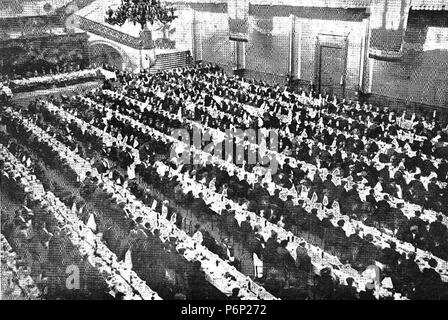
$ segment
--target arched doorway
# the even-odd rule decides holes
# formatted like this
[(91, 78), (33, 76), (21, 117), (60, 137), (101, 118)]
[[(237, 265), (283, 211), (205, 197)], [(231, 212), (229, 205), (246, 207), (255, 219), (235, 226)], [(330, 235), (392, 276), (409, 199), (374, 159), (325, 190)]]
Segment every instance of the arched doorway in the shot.
[(104, 43), (92, 43), (89, 47), (89, 51), (90, 59), (91, 63), (96, 63), (97, 65), (106, 64), (112, 65), (120, 69), (123, 69), (124, 58), (118, 50), (111, 46)]

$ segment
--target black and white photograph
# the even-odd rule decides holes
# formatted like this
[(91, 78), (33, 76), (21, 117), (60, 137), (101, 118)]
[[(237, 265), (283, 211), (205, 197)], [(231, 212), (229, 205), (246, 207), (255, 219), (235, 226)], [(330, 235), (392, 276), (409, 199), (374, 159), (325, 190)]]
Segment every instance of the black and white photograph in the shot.
[(146, 310), (157, 310), (168, 319), (235, 317), (240, 319), (276, 316), (286, 303), (299, 308), (314, 301), (369, 300), (448, 300), (448, 0), (0, 0), (0, 179), (1, 271), (0, 302), (78, 300), (145, 300)]

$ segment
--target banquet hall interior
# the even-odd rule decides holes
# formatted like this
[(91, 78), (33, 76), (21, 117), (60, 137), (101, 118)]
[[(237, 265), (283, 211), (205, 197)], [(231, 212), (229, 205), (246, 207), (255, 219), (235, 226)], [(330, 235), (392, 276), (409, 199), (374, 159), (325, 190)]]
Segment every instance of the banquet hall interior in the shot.
[(1, 300), (448, 300), (448, 0), (0, 0), (0, 110)]

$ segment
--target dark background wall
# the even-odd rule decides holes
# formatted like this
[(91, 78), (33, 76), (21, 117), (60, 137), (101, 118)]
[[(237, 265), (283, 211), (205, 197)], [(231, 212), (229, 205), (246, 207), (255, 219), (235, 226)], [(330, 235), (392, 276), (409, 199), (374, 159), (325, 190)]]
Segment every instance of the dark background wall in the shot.
[[(362, 60), (362, 41), (365, 34), (365, 10), (355, 9), (346, 10), (331, 8), (302, 8), (287, 6), (272, 6), (250, 5), (248, 22), (248, 40), (246, 44), (245, 59), (245, 70), (261, 77), (268, 75), (277, 80), (282, 79), (291, 71), (295, 78), (300, 79), (306, 82), (315, 81), (316, 77), (316, 40), (319, 35), (332, 35), (343, 36), (347, 38), (347, 57), (345, 82), (347, 93), (353, 96), (359, 85)], [(234, 41), (229, 40), (229, 28), (227, 8), (223, 6), (201, 6), (197, 5), (193, 7), (195, 11), (195, 26), (194, 30), (196, 59), (214, 62), (231, 69), (236, 67)], [(295, 23), (293, 24), (291, 15), (294, 16)], [(294, 33), (291, 46), (291, 37)], [(292, 60), (290, 67), (290, 55)]]
[[(448, 107), (448, 13), (444, 11), (410, 11), (404, 38), (401, 58), (391, 61), (375, 57), (368, 57), (368, 37), (370, 25), (375, 25), (375, 21), (369, 21), (369, 13), (364, 9), (312, 8), (302, 7), (251, 5), (249, 7), (248, 39), (245, 52), (245, 66), (247, 73), (261, 78), (284, 79), (291, 67), (292, 74), (303, 83), (315, 82), (318, 77), (316, 43), (321, 35), (333, 35), (346, 37), (347, 43), (345, 82), (345, 98), (354, 98), (357, 89), (370, 94), (370, 100), (376, 102), (382, 99), (384, 104), (392, 104), (403, 107), (413, 107), (421, 105)], [(226, 4), (196, 4), (189, 7), (194, 10), (195, 21), (192, 42), (195, 59), (214, 62), (230, 69), (236, 67), (234, 42), (229, 39), (228, 13)], [(290, 22), (293, 14), (295, 23)], [(292, 66), (289, 60), (292, 53)], [(295, 34), (291, 43), (291, 34)], [(395, 47), (397, 41), (392, 41)]]
[(79, 34), (53, 35), (45, 35), (25, 37), (0, 41), (0, 74), (5, 75), (12, 75), (15, 73), (24, 75), (28, 72), (34, 73), (34, 71), (41, 72), (43, 67), (48, 73), (50, 68), (55, 71), (56, 66), (62, 67), (62, 65), (71, 63), (83, 67), (87, 66), (89, 62), (88, 47), (88, 37), (84, 32)]

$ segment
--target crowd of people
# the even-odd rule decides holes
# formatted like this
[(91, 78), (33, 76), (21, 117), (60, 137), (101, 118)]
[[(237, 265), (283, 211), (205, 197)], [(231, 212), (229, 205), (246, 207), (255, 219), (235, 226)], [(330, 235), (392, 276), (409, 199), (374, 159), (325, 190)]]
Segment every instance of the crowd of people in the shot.
[(27, 71), (23, 70), (17, 71), (19, 70), (14, 69), (9, 73), (3, 73), (0, 76), (0, 82), (10, 81), (35, 77), (40, 77), (72, 72), (88, 69), (90, 66), (82, 63), (68, 62), (64, 62), (66, 63), (57, 64), (50, 66), (44, 66), (40, 69), (28, 70)]
[(15, 72), (12, 74), (0, 74), (0, 83), (4, 88), (8, 88), (14, 92), (27, 92), (37, 90), (50, 88), (54, 86), (65, 86), (95, 80), (99, 77), (96, 72), (99, 66), (92, 64), (65, 63), (60, 66), (49, 68), (43, 68), (39, 70), (30, 71), (25, 74), (18, 74)]
[[(443, 222), (443, 210), (444, 206), (439, 204), (433, 200), (443, 201), (444, 198), (442, 188), (446, 186), (446, 162), (443, 158), (443, 151), (444, 146), (442, 141), (446, 140), (445, 130), (441, 130), (441, 125), (434, 118), (430, 124), (427, 120), (415, 118), (415, 128), (408, 130), (415, 134), (423, 134), (427, 139), (420, 143), (416, 141), (412, 144), (413, 150), (419, 152), (418, 148), (426, 149), (425, 154), (433, 158), (427, 159), (426, 164), (422, 164), (421, 157), (417, 154), (413, 157), (408, 157), (406, 152), (394, 152), (403, 158), (400, 174), (417, 171), (410, 183), (406, 183), (403, 178), (399, 179), (400, 186), (406, 187), (410, 194), (403, 200), (420, 205), (420, 210), (425, 210), (429, 207), (438, 211), (442, 211), (431, 223), (424, 221), (420, 218), (420, 212), (417, 210), (413, 219), (407, 219), (405, 215), (400, 212), (400, 207), (403, 208), (403, 203), (399, 204), (396, 208), (391, 208), (387, 201), (388, 197), (387, 195), (382, 199), (376, 199), (374, 187), (378, 185), (378, 182), (383, 183), (383, 186), (389, 186), (390, 177), (386, 180), (380, 176), (381, 170), (377, 170), (373, 164), (373, 161), (368, 161), (364, 166), (370, 166), (367, 171), (361, 164), (355, 171), (345, 170), (341, 170), (348, 176), (353, 176), (357, 178), (357, 173), (361, 173), (359, 176), (360, 179), (370, 180), (370, 194), (366, 197), (370, 206), (360, 200), (356, 188), (356, 184), (354, 184), (352, 190), (346, 190), (350, 199), (338, 197), (343, 208), (340, 209), (347, 215), (356, 215), (367, 223), (377, 227), (381, 227), (381, 222), (386, 222), (392, 229), (396, 229), (396, 234), (398, 238), (414, 244), (428, 250), (434, 250), (437, 256), (446, 257), (446, 226)], [(160, 103), (174, 114), (179, 110), (175, 107), (181, 103), (172, 98), (181, 91), (178, 87), (171, 91), (165, 85), (162, 81), (171, 81), (176, 78), (176, 74), (181, 79), (189, 79), (193, 78), (198, 74), (205, 73), (210, 79), (210, 74), (217, 70), (203, 68), (199, 70), (193, 69), (186, 69), (181, 72), (166, 73), (154, 81), (154, 77), (150, 79), (145, 75), (140, 76), (140, 79), (134, 79), (130, 77), (123, 76), (121, 80), (125, 82), (125, 91), (130, 96), (142, 98), (141, 100), (151, 103), (158, 103), (157, 99), (156, 92), (168, 92)], [(220, 109), (225, 104), (219, 105), (211, 94), (209, 97), (203, 95), (203, 88), (200, 83), (193, 86), (188, 87), (184, 84), (184, 88), (191, 96), (185, 95), (185, 91), (181, 93), (185, 99), (195, 102), (202, 102), (206, 106), (211, 106), (211, 109)], [(378, 146), (375, 147), (375, 141), (372, 141), (373, 146), (371, 151), (367, 147), (359, 149), (348, 150), (350, 145), (343, 140), (339, 147), (346, 148), (347, 152), (359, 153), (366, 148), (366, 160), (372, 160), (367, 158), (369, 157), (374, 158), (375, 153), (380, 159), (380, 156), (386, 156), (386, 160), (382, 159), (385, 164), (391, 160), (387, 158), (387, 154), (378, 153)], [(224, 129), (226, 122), (224, 118), (214, 119), (210, 117), (207, 118), (203, 117), (203, 124), (209, 126), (218, 125)], [(362, 109), (359, 105), (351, 108), (342, 104), (334, 107), (340, 109), (339, 114), (350, 116), (352, 113)], [(367, 130), (374, 130), (384, 120), (389, 119), (383, 111), (383, 118), (379, 117), (367, 128), (361, 133), (368, 133)], [(395, 123), (391, 123), (388, 129), (394, 127), (397, 133), (385, 137), (395, 141), (400, 142), (398, 135), (399, 131), (405, 131)], [(308, 153), (310, 156), (302, 160), (320, 159), (322, 151), (316, 149), (317, 154)], [(420, 180), (422, 175), (427, 177), (434, 174), (426, 188), (423, 185)], [(363, 112), (374, 114), (380, 111), (365, 104)], [(332, 176), (327, 176), (326, 183), (334, 195), (335, 188), (332, 182)], [(237, 108), (238, 104), (236, 102), (233, 107), (236, 112), (245, 113), (243, 108)], [(318, 136), (318, 132), (310, 130), (307, 135), (314, 138)], [(397, 197), (397, 190), (391, 189), (387, 193)], [(130, 105), (123, 101), (123, 108), (129, 112)], [(308, 156), (306, 151), (296, 152), (296, 154), (303, 156)], [(275, 98), (281, 101), (282, 97), (271, 94), (270, 98)], [(347, 167), (357, 167), (357, 163), (353, 165), (348, 161)], [(377, 136), (374, 135), (370, 138), (381, 140), (381, 135)], [(362, 146), (363, 141), (358, 138), (356, 142)], [(284, 92), (278, 89), (283, 95), (289, 95), (289, 92)], [(409, 141), (401, 141), (405, 146), (407, 143), (410, 148)], [(389, 168), (383, 169), (381, 173), (385, 174)], [(389, 146), (389, 153), (395, 150)], [(199, 107), (194, 110), (200, 114)], [(367, 211), (370, 215), (363, 213), (363, 209)], [(335, 153), (333, 157), (337, 158), (339, 154)], [(328, 109), (331, 109), (332, 104), (328, 104)], [(138, 93), (132, 95), (133, 89)], [(270, 112), (266, 112), (265, 116), (269, 116)], [(299, 182), (303, 174), (298, 176)], [(321, 189), (324, 181), (320, 181)], [(275, 119), (273, 112), (270, 116)], [(273, 106), (277, 102), (273, 99)], [(363, 254), (364, 258), (370, 255)], [(302, 108), (302, 118), (303, 112), (306, 108)], [(437, 153), (438, 148), (443, 149)], [(421, 162), (417, 166), (415, 162)], [(286, 170), (292, 171), (290, 167)], [(409, 258), (412, 260), (412, 253)], [(145, 96), (145, 91), (147, 91), (147, 96)], [(200, 119), (201, 114), (196, 119)], [(437, 157), (432, 157), (433, 153)], [(427, 164), (432, 164), (431, 168)], [(390, 245), (394, 248), (394, 243)], [(157, 119), (155, 116), (150, 118)], [(425, 144), (430, 147), (424, 147)], [(434, 166), (438, 166), (437, 170)], [(363, 208), (367, 206), (367, 210)], [(341, 139), (344, 139), (343, 134)], [(394, 183), (391, 184), (395, 187)]]
[[(136, 173), (140, 173), (145, 181), (167, 195), (173, 195), (173, 189), (175, 190), (174, 195), (178, 203), (188, 208), (197, 215), (209, 216), (211, 211), (201, 198), (194, 198), (190, 192), (185, 196), (182, 195), (182, 189), (175, 177), (171, 180), (168, 176), (158, 175), (156, 168), (148, 168), (151, 163), (148, 158), (153, 158), (152, 162), (156, 160), (160, 161), (168, 157), (160, 153), (161, 150), (170, 151), (159, 141), (148, 141), (148, 138), (140, 135), (135, 135), (136, 139), (145, 145), (140, 150), (140, 159), (143, 165), (136, 168)], [(222, 243), (218, 244), (210, 235), (207, 230), (202, 229), (198, 225), (195, 231), (195, 235), (199, 232), (201, 233), (200, 240), (205, 246), (222, 257), (226, 261), (228, 261), (238, 267), (238, 259), (234, 259), (232, 252), (232, 248), (228, 246), (228, 238), (224, 238)], [(231, 236), (237, 237), (239, 241), (247, 242), (240, 237), (252, 239), (249, 233), (252, 229), (247, 220), (242, 222), (240, 228), (231, 211), (227, 213), (223, 212), (221, 216), (221, 228)], [(111, 161), (119, 163), (125, 167), (134, 161), (130, 148), (119, 148), (116, 144), (112, 144), (108, 150), (104, 152), (103, 157), (107, 156)], [(83, 118), (97, 126), (103, 128), (99, 123), (104, 116), (99, 115), (92, 119), (85, 115), (93, 112), (89, 109), (77, 114), (78, 117)], [(111, 127), (111, 133), (128, 132), (125, 128), (120, 126), (120, 130), (115, 130), (118, 128)], [(275, 273), (269, 273), (268, 276), (269, 281), (275, 281), (270, 277), (277, 277)], [(117, 180), (127, 181), (129, 177), (122, 177), (116, 176)], [(249, 247), (257, 246), (257, 243), (244, 243)], [(127, 142), (131, 145), (134, 145), (135, 141), (133, 137)], [(275, 282), (278, 290), (282, 288), (282, 283)], [(101, 163), (99, 172), (104, 172), (104, 165)], [(83, 110), (83, 106), (77, 105), (76, 110)], [(261, 240), (262, 238), (258, 233), (256, 237)], [(141, 191), (135, 195), (141, 196)], [(264, 243), (258, 243), (259, 248)], [(239, 230), (236, 235), (233, 231)], [(304, 273), (305, 279), (308, 274)], [(261, 257), (262, 253), (258, 252)], [(229, 225), (225, 228), (225, 224)], [(158, 153), (153, 152), (157, 150)]]
[[(185, 222), (189, 215), (194, 216), (195, 228), (189, 227), (192, 239), (220, 257), (223, 262), (250, 276), (273, 296), (283, 299), (379, 299), (395, 298), (424, 299), (446, 299), (448, 273), (447, 186), (448, 172), (447, 153), (448, 131), (435, 112), (425, 115), (408, 114), (301, 91), (297, 92), (263, 83), (226, 75), (215, 65), (199, 65), (152, 74), (144, 71), (137, 75), (116, 70), (119, 87), (113, 88), (110, 84), (72, 99), (52, 99), (53, 107), (44, 102), (32, 103), (26, 112), (38, 126), (50, 130), (54, 137), (92, 164), (99, 176), (94, 178), (87, 175), (80, 186), (80, 196), (87, 201), (102, 187), (103, 179), (110, 179), (149, 205), (156, 200), (154, 209), (179, 229), (189, 228)], [(204, 298), (200, 286), (206, 286), (200, 263), (193, 266), (191, 285), (188, 290), (172, 290), (170, 298)], [(379, 281), (369, 286), (361, 284), (370, 266), (376, 266), (380, 272)], [(237, 128), (255, 130), (255, 139), (228, 134)], [(240, 286), (229, 293), (229, 299), (235, 300), (247, 289)], [(55, 158), (54, 150), (43, 147), (39, 154)], [(278, 146), (264, 136), (268, 131), (278, 136)], [(188, 148), (192, 161), (182, 162), (180, 157)], [(181, 129), (188, 133), (188, 139), (172, 135)], [(136, 256), (143, 255), (149, 248), (135, 248)], [(213, 140), (194, 140), (199, 131), (200, 137), (211, 136)], [(150, 265), (152, 261), (142, 260), (137, 265)], [(341, 271), (341, 266), (352, 271)]]
[[(13, 247), (24, 259), (31, 271), (31, 275), (40, 290), (39, 298), (52, 299), (160, 299), (131, 269), (125, 260), (116, 256), (102, 241), (102, 233), (98, 230), (92, 213), (88, 209), (76, 211), (77, 198), (66, 185), (59, 184), (47, 173), (54, 168), (63, 166), (60, 154), (43, 142), (41, 133), (37, 138), (30, 125), (23, 127), (17, 118), (5, 116), (2, 122), (8, 129), (8, 133), (1, 132), (1, 150), (2, 188), (11, 199), (23, 205), (13, 212), (2, 211), (2, 234), (9, 238)], [(75, 266), (79, 271), (79, 279), (74, 282), (84, 284), (72, 291), (66, 284), (67, 270)], [(18, 138), (9, 133), (21, 132)], [(79, 213), (79, 218), (72, 213)]]
[[(122, 130), (117, 130), (116, 132), (120, 131), (127, 132), (127, 131), (124, 127), (120, 127), (121, 129)], [(204, 206), (202, 207), (204, 208), (197, 210), (196, 211), (200, 212), (205, 210), (206, 207)], [(175, 185), (168, 185), (168, 190), (169, 189), (173, 189), (171, 188), (176, 186)], [(165, 183), (162, 182), (161, 186), (162, 185), (167, 185), (167, 183), (170, 181), (165, 181)], [(151, 180), (154, 180), (154, 177), (151, 177)], [(131, 144), (133, 144), (133, 141), (131, 141)], [(242, 223), (241, 225), (243, 226), (244, 224)], [(134, 136), (133, 134), (130, 136)], [(114, 131), (116, 130), (111, 130)], [(104, 114), (103, 116), (105, 116)], [(247, 229), (246, 230), (247, 232)]]
[[(123, 248), (116, 244), (117, 239), (125, 248), (131, 244), (133, 268), (150, 283), (156, 286), (165, 298), (172, 298), (186, 296), (193, 299), (222, 297), (222, 293), (218, 294), (205, 279), (198, 281), (197, 277), (211, 276), (210, 272), (216, 276), (223, 272), (222, 277), (219, 281), (212, 278), (213, 285), (222, 291), (234, 281), (242, 286), (246, 285), (251, 282), (238, 272), (232, 270), (225, 262), (194, 245), (194, 257), (189, 247), (183, 248), (184, 256), (188, 260), (195, 259), (191, 269), (185, 265), (185, 261), (175, 253), (181, 250), (179, 246), (186, 238), (178, 229), (179, 234), (173, 233), (172, 227), (167, 226), (161, 230), (159, 235), (157, 229), (153, 229), (154, 221), (150, 222), (138, 217), (131, 227), (130, 234), (126, 239), (122, 239), (120, 235), (115, 234), (115, 227), (111, 234), (111, 229), (101, 226), (101, 238), (112, 248), (116, 251), (119, 258), (123, 259)], [(123, 201), (132, 202), (132, 197), (128, 196), (120, 202), (118, 207), (111, 207), (107, 199), (113, 199), (111, 191), (121, 192), (115, 189), (108, 190), (105, 195), (103, 189), (106, 182), (102, 176), (100, 185), (95, 177), (91, 176), (88, 163), (67, 163), (67, 159), (73, 160), (59, 148), (56, 142), (50, 142), (51, 138), (37, 128), (29, 130), (29, 126), (21, 124), (20, 116), (10, 118), (5, 115), (3, 121), (7, 126), (9, 131), (20, 137), (20, 142), (27, 144), (33, 139), (31, 149), (51, 167), (61, 167), (60, 161), (64, 158), (63, 167), (69, 165), (73, 174), (78, 170), (77, 177), (81, 182), (80, 196), (90, 203), (94, 203), (97, 209), (103, 207), (102, 214), (108, 215), (108, 218), (119, 219), (120, 211), (124, 210), (135, 218), (135, 205), (131, 211)], [(44, 182), (46, 189), (53, 191), (68, 202), (68, 206), (75, 201), (73, 194), (62, 192), (59, 186), (51, 186), (55, 183), (47, 180), (47, 175), (39, 176)], [(240, 296), (247, 299), (253, 295), (270, 299), (270, 295), (261, 288), (257, 290), (257, 286), (253, 284), (248, 288), (241, 288)], [(66, 136), (67, 132), (62, 133), (47, 123), (43, 123), (39, 119), (35, 122), (47, 129), (58, 138), (69, 146), (74, 146)], [(169, 242), (161, 245), (150, 236), (153, 232), (156, 238), (167, 231), (169, 231)], [(213, 263), (216, 258), (216, 265), (220, 265), (220, 270), (211, 270), (209, 265), (204, 272), (202, 264), (208, 261)], [(172, 270), (175, 277), (168, 282), (162, 280), (167, 277), (163, 270)], [(153, 209), (161, 208), (162, 217), (157, 219), (157, 227), (162, 220), (168, 218), (164, 212), (164, 206), (158, 206)], [(137, 194), (145, 192), (140, 188), (136, 188), (135, 181), (131, 190)], [(142, 201), (149, 206), (154, 200), (146, 196)], [(119, 173), (114, 171), (111, 178), (119, 185), (120, 178), (114, 175)], [(137, 239), (132, 233), (147, 234), (143, 239)], [(187, 273), (186, 286), (181, 284), (181, 280)], [(176, 223), (176, 220), (171, 212), (169, 219)], [(129, 224), (125, 223), (124, 228), (129, 228)], [(87, 208), (82, 216), (84, 220)], [(170, 290), (180, 290), (184, 292), (177, 292)], [(40, 112), (32, 112), (34, 116)], [(29, 135), (33, 132), (38, 136)], [(84, 175), (78, 175), (87, 170)]]
[[(447, 162), (444, 156), (446, 145), (441, 141), (446, 141), (446, 135), (436, 120), (430, 129), (425, 129), (429, 126), (425, 119), (416, 120), (412, 134), (423, 134), (421, 143), (416, 139), (412, 142), (398, 138), (397, 134), (391, 134), (393, 127), (397, 133), (398, 124), (388, 124), (389, 118), (384, 119), (388, 131), (384, 131), (378, 124), (385, 125), (382, 120), (385, 116), (377, 119), (361, 131), (358, 127), (351, 125), (347, 128), (342, 120), (336, 121), (337, 131), (329, 132), (332, 123), (323, 121), (322, 126), (313, 126), (318, 115), (314, 109), (308, 109), (309, 113), (316, 113), (314, 118), (307, 117), (306, 108), (301, 108), (300, 117), (284, 124), (278, 120), (281, 110), (275, 114), (272, 110), (279, 109), (274, 98), (271, 108), (263, 114), (267, 128), (278, 128), (289, 132), (280, 142), (279, 150), (299, 160), (331, 170), (337, 169), (342, 173), (342, 177), (352, 179), (352, 198), (334, 196), (341, 193), (332, 183), (327, 183), (328, 189), (323, 186), (323, 179), (316, 177), (318, 181), (307, 181), (307, 186), (312, 185), (313, 191), (317, 191), (318, 196), (325, 194), (331, 199), (338, 198), (343, 206), (342, 211), (359, 217), (377, 226), (386, 225), (393, 230), (403, 226), (399, 221), (400, 215), (391, 214), (389, 198), (397, 198), (401, 200), (398, 207), (408, 202), (420, 206), (421, 210), (432, 209), (445, 215), (446, 197)], [(195, 111), (195, 120), (202, 120), (203, 125), (224, 129), (228, 128), (232, 119), (227, 115), (218, 118), (206, 117), (198, 107)], [(299, 168), (293, 168), (288, 164), (280, 183), (288, 187), (298, 184), (306, 174)], [(226, 111), (230, 109), (224, 101), (220, 106), (211, 96), (204, 95), (204, 106)], [(432, 238), (426, 235), (425, 247), (438, 247), (440, 237), (432, 232)], [(356, 190), (359, 185), (369, 187), (365, 202), (360, 200)], [(158, 100), (151, 93), (165, 88), (157, 84), (148, 83), (154, 89), (149, 93), (150, 101)], [(300, 130), (313, 139), (290, 139)], [(375, 140), (381, 140), (382, 136), (387, 143), (380, 149)], [(376, 189), (384, 193), (384, 199), (375, 199)], [(244, 113), (244, 108), (237, 108), (238, 103), (233, 106), (233, 112)], [(164, 75), (162, 81), (175, 78), (175, 73)], [(169, 91), (164, 102), (169, 107), (171, 98)], [(339, 106), (342, 115), (351, 115), (353, 112), (346, 112)], [(259, 118), (249, 125), (256, 125), (264, 119)], [(202, 91), (197, 88), (196, 98), (201, 97)], [(401, 232), (400, 238), (406, 238), (406, 229)], [(177, 107), (175, 102), (171, 108), (175, 114)], [(343, 131), (355, 132), (351, 137)], [(333, 104), (328, 104), (329, 113), (332, 109)], [(442, 250), (442, 255), (446, 255), (446, 248)], [(175, 88), (173, 93), (179, 92), (179, 88)], [(190, 77), (186, 71), (183, 77)], [(444, 220), (440, 215), (436, 220)], [(142, 95), (143, 90), (137, 89)], [(422, 227), (419, 232), (425, 232)], [(270, 121), (278, 122), (273, 125)], [(410, 224), (409, 228), (416, 226)], [(366, 109), (372, 108), (365, 105)]]

